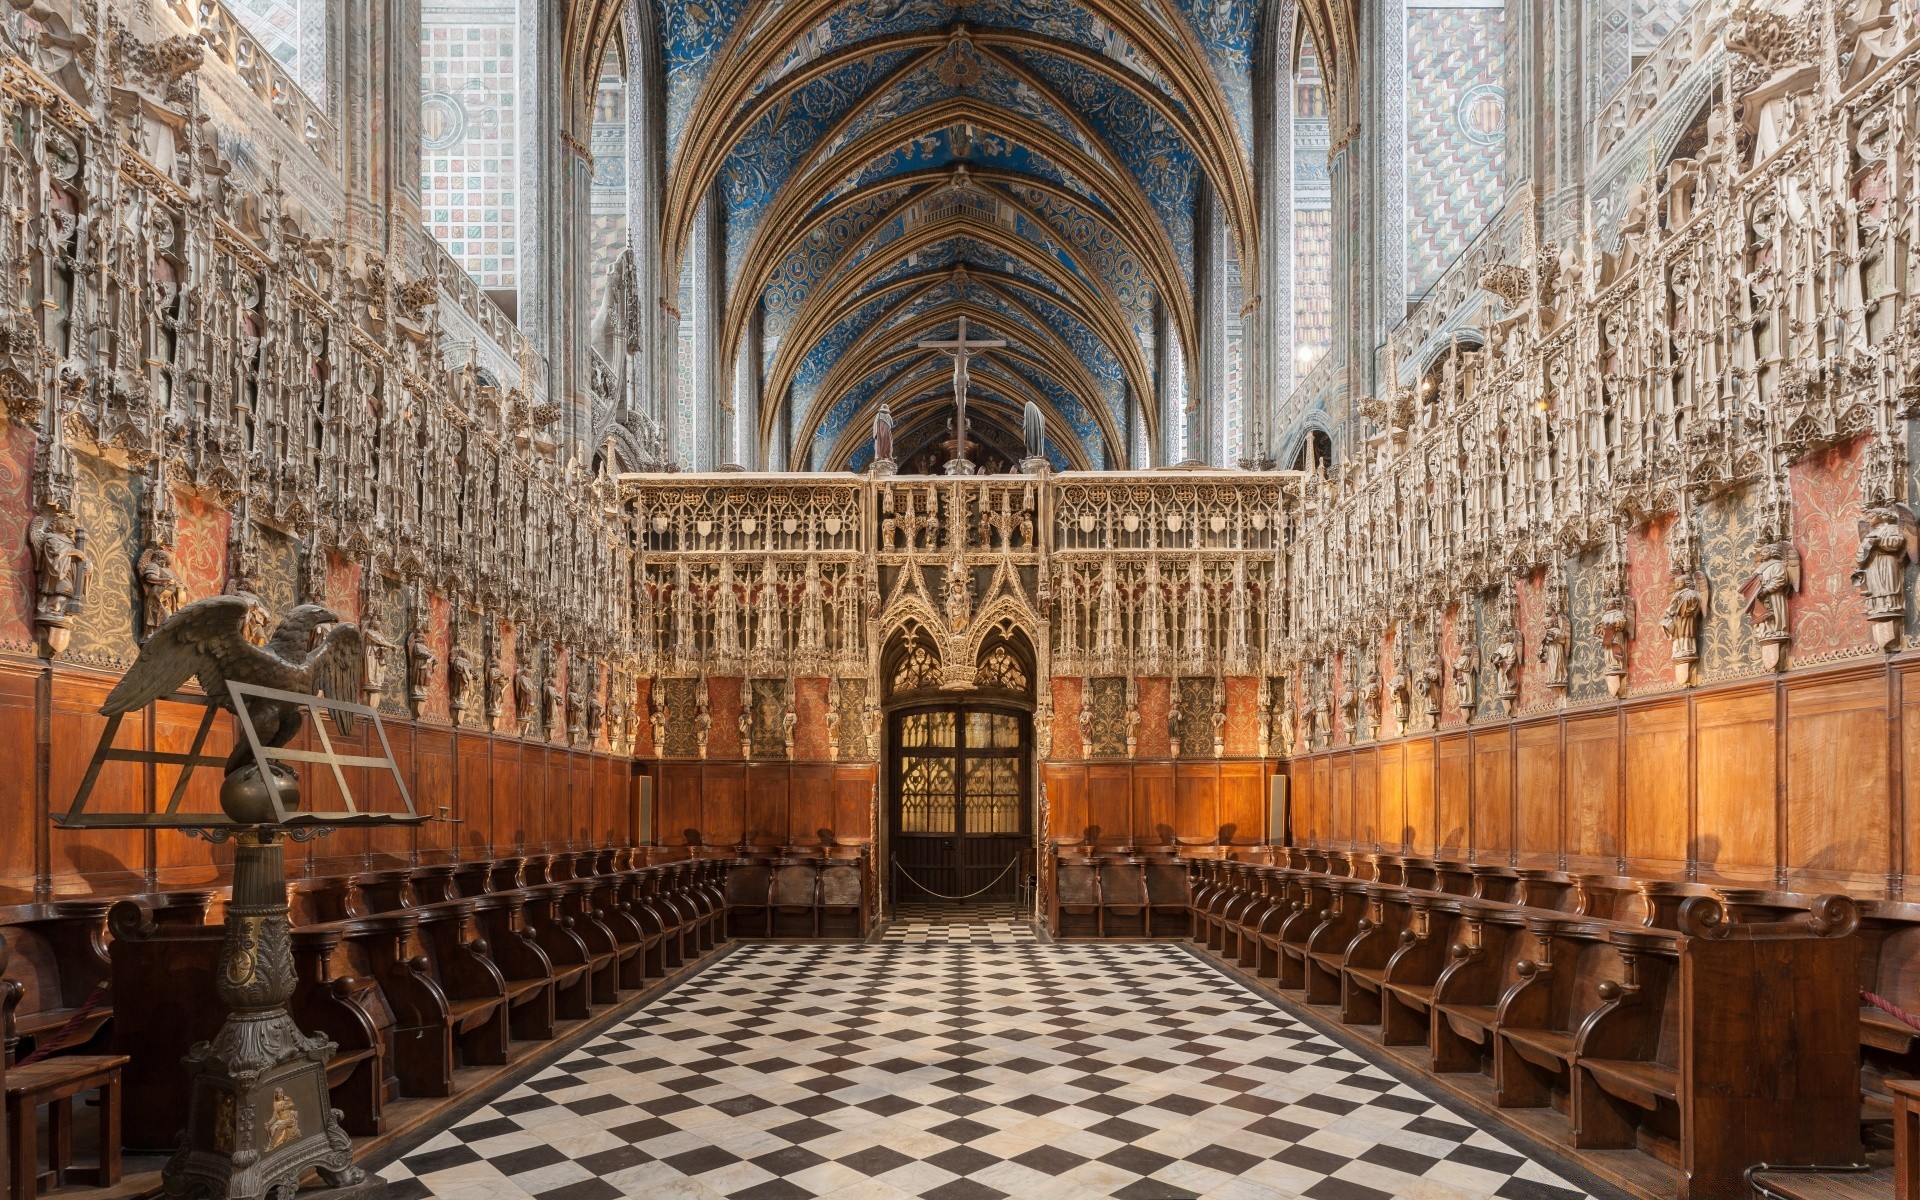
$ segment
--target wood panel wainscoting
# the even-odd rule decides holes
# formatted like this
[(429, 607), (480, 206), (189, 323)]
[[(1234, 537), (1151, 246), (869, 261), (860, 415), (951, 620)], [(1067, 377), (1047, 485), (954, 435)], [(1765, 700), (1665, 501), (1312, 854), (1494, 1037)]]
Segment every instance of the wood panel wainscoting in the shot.
[(871, 844), (873, 839), (876, 769), (873, 763), (680, 760), (646, 762), (641, 769), (655, 779), (657, 798), (651, 839), (662, 846), (699, 845), (717, 848)]
[[(1215, 856), (1266, 842), (1268, 780), (1283, 769), (1280, 761), (1264, 759), (1194, 759), (1122, 760), (1097, 758), (1077, 761), (1050, 760), (1042, 765), (1046, 849), (1038, 855), (1037, 909), (1055, 935), (1076, 936), (1149, 936), (1148, 901), (1131, 895), (1146, 897), (1150, 887), (1148, 859)], [(1128, 899), (1124, 920), (1111, 923), (1101, 916), (1086, 929), (1062, 923), (1059, 907), (1061, 858), (1080, 861), (1098, 877), (1099, 863), (1108, 860), (1139, 887), (1127, 886)], [(1104, 895), (1073, 907), (1112, 908)]]
[(1418, 732), (1393, 740), (1320, 750), (1290, 759), (1292, 841), (1301, 847), (1379, 851), (1526, 867), (1845, 892), (1861, 900), (1920, 898), (1920, 662), (1916, 655), (1566, 709), (1545, 714)]
[[(339, 830), (329, 837), (288, 847), (289, 875), (327, 875), (368, 869), (631, 845), (636, 778), (630, 760), (606, 752), (387, 715), (383, 719), (396, 763), (419, 811), (443, 817), (413, 829)], [(224, 883), (232, 850), (165, 831), (58, 831), (48, 818), (71, 803), (105, 723), (97, 710), (118, 676), (23, 658), (0, 658), (0, 746), (7, 749), (7, 769), (0, 772), (0, 906), (85, 894), (125, 894)], [(177, 780), (176, 767), (110, 762), (102, 771), (89, 810), (151, 811), (165, 806)], [(163, 703), (121, 726), (119, 745), (186, 752), (203, 711), (192, 705)], [(363, 807), (399, 808), (388, 772), (347, 767), (348, 784)], [(184, 807), (204, 812), (217, 809), (218, 771), (202, 770), (191, 780)], [(326, 772), (307, 772), (308, 806), (339, 807), (336, 787)], [(328, 730), (334, 746), (350, 753), (377, 753), (377, 740), (363, 723), (350, 738)], [(232, 746), (229, 720), (215, 721), (205, 752), (224, 756)], [(317, 750), (310, 726), (294, 744)]]

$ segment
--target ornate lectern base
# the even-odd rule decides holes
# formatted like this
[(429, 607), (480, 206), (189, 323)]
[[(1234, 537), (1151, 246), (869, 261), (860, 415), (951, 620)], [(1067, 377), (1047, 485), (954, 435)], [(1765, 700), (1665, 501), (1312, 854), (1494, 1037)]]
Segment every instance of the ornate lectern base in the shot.
[(189, 1110), (181, 1147), (163, 1169), (163, 1187), (169, 1197), (204, 1197), (208, 1200), (289, 1200), (310, 1167), (332, 1188), (356, 1187), (368, 1182), (364, 1172), (353, 1165), (351, 1143), (330, 1103), (325, 1068), (335, 1049), (330, 1040), (303, 1035), (286, 1010), (295, 982), (289, 938), (283, 853), (278, 830), (258, 829), (237, 835), (233, 901), (228, 913), (217, 989), (232, 1011), (214, 1040), (195, 1046), (184, 1061), (191, 1079)]

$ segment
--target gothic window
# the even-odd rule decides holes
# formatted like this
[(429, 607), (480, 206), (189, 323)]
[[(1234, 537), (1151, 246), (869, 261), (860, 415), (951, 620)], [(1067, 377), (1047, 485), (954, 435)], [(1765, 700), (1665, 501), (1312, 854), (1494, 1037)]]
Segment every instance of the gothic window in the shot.
[(891, 679), (891, 691), (898, 693), (938, 686), (940, 678), (940, 665), (938, 659), (925, 644), (916, 640), (909, 645), (896, 664)]
[(1451, 0), (1447, 5), (1411, 3), (1406, 10), (1406, 196), (1418, 199), (1407, 206), (1407, 287), (1409, 298), (1423, 297), (1502, 205), (1505, 185), (1506, 97), (1503, 85), (1505, 21), (1504, 0)]
[(982, 658), (976, 676), (976, 682), (980, 687), (1022, 692), (1027, 691), (1029, 680), (1025, 668), (1005, 645), (995, 647)]
[(1305, 378), (1332, 342), (1332, 211), (1328, 153), (1330, 148), (1328, 99), (1310, 33), (1305, 37), (1293, 74), (1293, 261), (1295, 378)]
[(627, 247), (627, 85), (621, 49), (617, 39), (610, 39), (602, 60), (595, 97), (591, 134), (592, 178), (590, 193), (590, 282), (598, 298), (619, 255)]
[(421, 144), (423, 217), (430, 231), (485, 290), (509, 293), (517, 286), (518, 227), (517, 6), (495, 0), (427, 0), (422, 9)]
[(228, 0), (230, 10), (271, 55), (285, 66), (309, 99), (323, 111), (327, 105), (328, 35), (327, 0)]

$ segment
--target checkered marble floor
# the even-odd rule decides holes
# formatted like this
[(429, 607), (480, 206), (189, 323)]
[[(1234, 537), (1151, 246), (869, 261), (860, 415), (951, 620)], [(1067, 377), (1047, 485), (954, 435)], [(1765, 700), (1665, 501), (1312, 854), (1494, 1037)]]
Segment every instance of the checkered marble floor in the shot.
[(1031, 914), (1010, 903), (944, 904), (943, 903), (899, 903), (882, 936), (883, 941), (910, 944), (947, 943), (970, 943), (1009, 944), (1035, 941), (1037, 937)]
[(1528, 1158), (1231, 981), (1178, 946), (1161, 944), (893, 945), (746, 944), (676, 989), (383, 1168), (395, 1200), (610, 1200), (614, 1197), (891, 1200), (901, 1197), (1170, 1200), (1174, 1197), (1457, 1200), (1492, 1197), (1574, 1200), (1583, 1194)]

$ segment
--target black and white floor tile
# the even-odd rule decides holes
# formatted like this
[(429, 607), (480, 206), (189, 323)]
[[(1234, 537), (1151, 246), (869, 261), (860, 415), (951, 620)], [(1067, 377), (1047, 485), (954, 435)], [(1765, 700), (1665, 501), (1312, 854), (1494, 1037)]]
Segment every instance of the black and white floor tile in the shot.
[(991, 1200), (997, 1198), (1171, 1200), (1175, 1197), (1458, 1200), (1578, 1200), (1580, 1189), (1241, 987), (1178, 946), (1161, 944), (748, 944), (384, 1168), (394, 1200), (611, 1200), (620, 1196), (679, 1199)]
[(882, 941), (909, 944), (945, 944), (966, 943), (1009, 944), (1035, 942), (1037, 936), (1030, 912), (1010, 903), (973, 902), (964, 905), (947, 903), (902, 903), (897, 906), (882, 935)]

